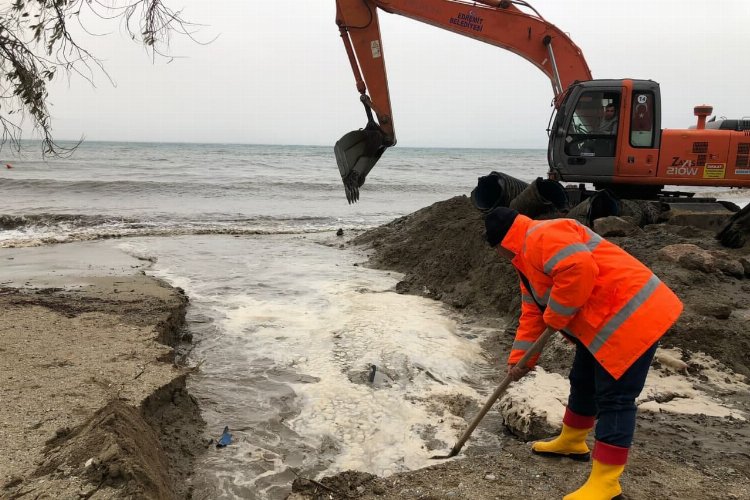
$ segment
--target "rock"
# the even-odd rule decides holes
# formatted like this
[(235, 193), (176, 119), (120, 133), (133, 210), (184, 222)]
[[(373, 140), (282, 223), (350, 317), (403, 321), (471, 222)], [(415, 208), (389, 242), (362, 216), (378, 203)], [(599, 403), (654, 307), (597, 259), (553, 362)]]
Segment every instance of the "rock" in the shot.
[(714, 303), (708, 303), (695, 304), (693, 307), (694, 310), (702, 315), (724, 320), (729, 318), (734, 308), (726, 304)]
[(707, 251), (693, 244), (673, 244), (660, 249), (657, 255), (658, 259), (677, 263), (682, 267), (687, 269), (698, 270), (710, 273), (716, 271), (715, 258)]
[(660, 348), (656, 351), (654, 359), (662, 365), (680, 373), (686, 373), (688, 369), (688, 365), (683, 361), (675, 356), (671, 353)]
[(636, 225), (620, 217), (614, 216), (610, 216), (594, 220), (593, 224), (593, 228), (596, 233), (604, 237), (617, 236), (631, 236), (642, 232), (642, 230)]
[(675, 244), (673, 245), (669, 245), (659, 250), (657, 256), (658, 259), (672, 262), (677, 262), (682, 257), (690, 253), (698, 253), (703, 252), (703, 249), (693, 244)]
[(743, 267), (745, 275), (750, 277), (750, 259), (749, 259), (745, 257), (741, 257), (738, 261)]
[(541, 367), (537, 367), (535, 371), (510, 386), (500, 400), (499, 411), (507, 428), (515, 435), (525, 440), (534, 440), (558, 434), (561, 428), (563, 415), (569, 391), (568, 381), (562, 375), (547, 372)]
[(695, 270), (707, 273), (713, 273), (717, 271), (715, 260), (709, 254), (703, 253), (698, 253), (694, 254), (688, 253), (678, 259), (678, 264), (682, 267), (689, 270)]
[(745, 267), (739, 260), (733, 259), (728, 253), (718, 250), (714, 250), (709, 253), (715, 258), (717, 267), (725, 274), (741, 278), (743, 278), (745, 274)]

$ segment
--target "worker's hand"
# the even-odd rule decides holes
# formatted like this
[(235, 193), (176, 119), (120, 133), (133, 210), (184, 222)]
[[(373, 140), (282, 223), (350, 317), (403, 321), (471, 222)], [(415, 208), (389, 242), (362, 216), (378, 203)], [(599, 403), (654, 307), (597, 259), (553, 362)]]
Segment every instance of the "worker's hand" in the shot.
[(516, 381), (520, 379), (528, 373), (534, 369), (534, 367), (518, 367), (509, 363), (508, 368), (508, 374), (511, 378), (512, 381)]

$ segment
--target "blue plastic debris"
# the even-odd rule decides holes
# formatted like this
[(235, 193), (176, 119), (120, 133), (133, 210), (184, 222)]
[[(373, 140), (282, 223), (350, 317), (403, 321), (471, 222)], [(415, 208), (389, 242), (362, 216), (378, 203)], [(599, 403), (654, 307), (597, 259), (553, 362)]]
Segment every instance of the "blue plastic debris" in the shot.
[(226, 425), (221, 436), (218, 440), (216, 446), (217, 448), (221, 448), (231, 444), (232, 439), (232, 435), (229, 433), (229, 429)]

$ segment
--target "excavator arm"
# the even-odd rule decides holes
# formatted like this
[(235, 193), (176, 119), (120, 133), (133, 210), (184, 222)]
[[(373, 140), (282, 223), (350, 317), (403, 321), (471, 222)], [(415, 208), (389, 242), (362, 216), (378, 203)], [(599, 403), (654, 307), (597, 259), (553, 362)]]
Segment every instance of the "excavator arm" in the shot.
[(472, 2), (453, 0), (337, 0), (336, 19), (368, 120), (365, 128), (345, 134), (336, 144), (334, 150), (349, 204), (359, 199), (359, 190), (368, 174), (385, 150), (396, 142), (378, 15), (378, 10), (400, 15), (491, 44), (513, 52), (528, 60), (548, 76), (552, 84), (556, 107), (560, 103), (567, 88), (576, 81), (591, 80), (591, 74), (582, 52), (565, 33), (547, 21), (524, 0), (479, 0)]

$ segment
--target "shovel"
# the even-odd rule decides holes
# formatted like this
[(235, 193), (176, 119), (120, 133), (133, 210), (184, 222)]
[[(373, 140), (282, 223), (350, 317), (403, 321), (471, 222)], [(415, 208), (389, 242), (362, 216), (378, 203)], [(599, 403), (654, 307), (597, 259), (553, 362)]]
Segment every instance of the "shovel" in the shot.
[[(446, 459), (451, 458), (457, 455), (483, 418), (496, 401), (505, 391), (512, 381), (509, 373), (502, 381), (487, 401), (479, 413), (471, 423), (460, 439), (447, 455), (436, 455), (429, 458), (433, 459)], [(540, 353), (547, 341), (556, 331), (548, 327), (541, 336), (533, 343), (531, 347), (518, 362), (515, 367), (525, 367), (528, 361), (535, 355)]]

